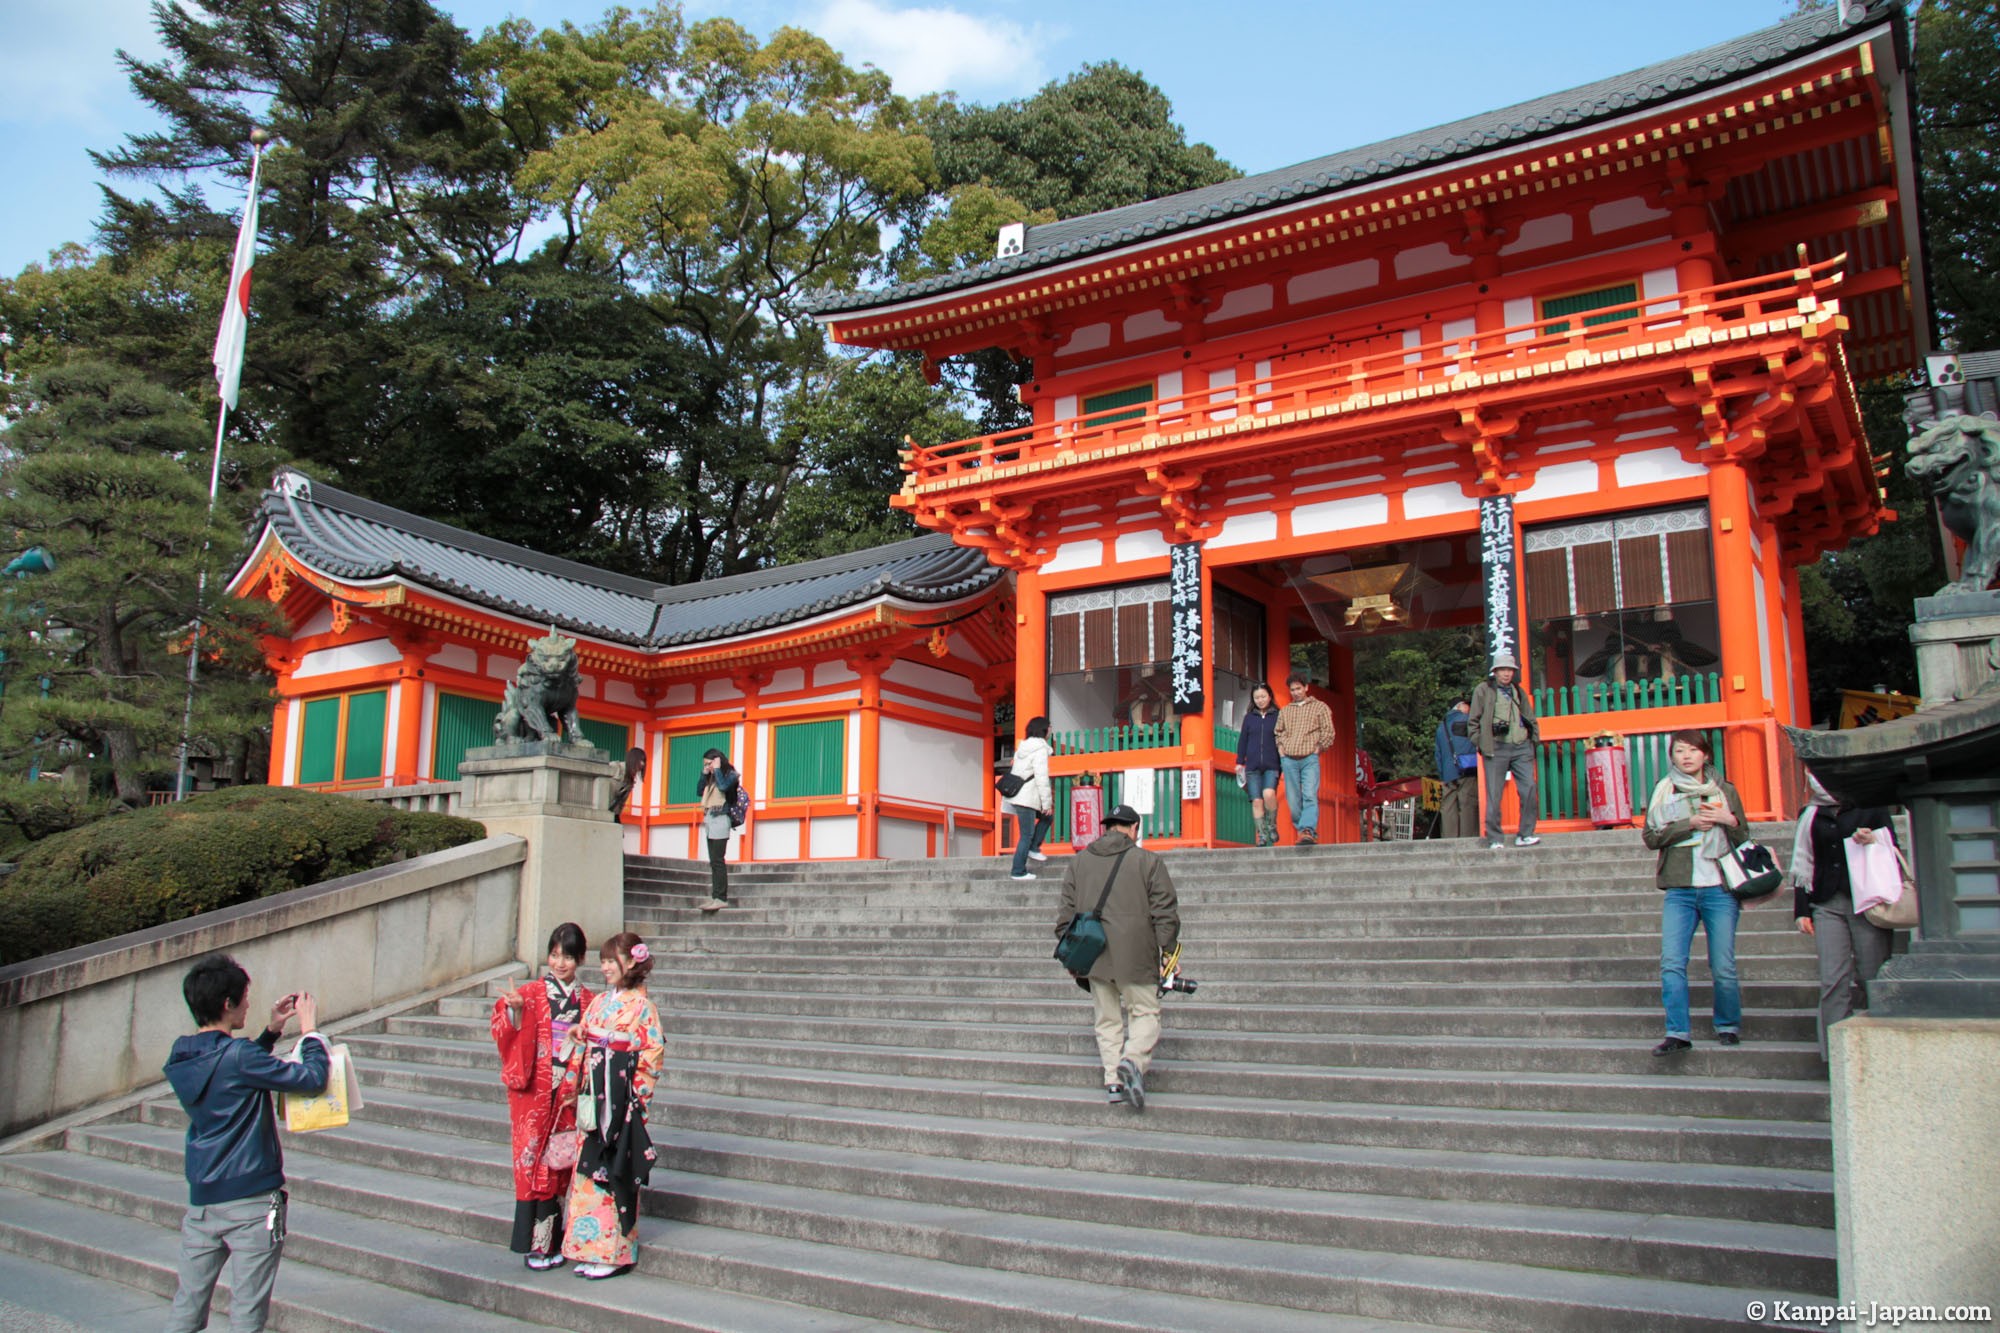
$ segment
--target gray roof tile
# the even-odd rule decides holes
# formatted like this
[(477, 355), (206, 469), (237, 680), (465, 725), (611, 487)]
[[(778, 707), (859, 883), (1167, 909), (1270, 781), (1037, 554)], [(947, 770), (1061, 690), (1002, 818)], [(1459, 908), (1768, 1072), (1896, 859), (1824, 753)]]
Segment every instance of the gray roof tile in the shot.
[(359, 582), (394, 577), (477, 604), (611, 642), (652, 649), (686, 646), (781, 626), (886, 597), (919, 603), (949, 602), (979, 592), (1003, 577), (979, 552), (959, 548), (944, 534), (930, 534), (873, 549), (686, 585), (661, 585), (547, 555), (400, 511), (291, 473), (282, 473), (262, 502), (262, 521), (296, 558), (330, 577)]
[[(822, 316), (859, 311), (967, 288), (1218, 221), (1374, 183), (1455, 159), (1506, 147), (1678, 99), (1788, 61), (1850, 37), (1859, 28), (1840, 24), (1835, 6), (1795, 15), (1777, 26), (1574, 89), (1299, 164), (1114, 209), (1028, 228), (1022, 252), (948, 273), (871, 290), (819, 292), (808, 306)], [(1897, 6), (1878, 0), (1871, 8), (1871, 19)]]

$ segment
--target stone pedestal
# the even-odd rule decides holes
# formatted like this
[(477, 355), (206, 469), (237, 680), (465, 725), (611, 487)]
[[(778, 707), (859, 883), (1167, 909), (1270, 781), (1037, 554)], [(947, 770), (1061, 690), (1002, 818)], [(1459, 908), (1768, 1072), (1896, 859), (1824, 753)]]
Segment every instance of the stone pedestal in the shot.
[(2000, 1141), (1992, 1130), (2000, 1121), (2000, 1019), (1893, 1019), (1860, 1015), (1837, 1024), (1829, 1033), (1840, 1303), (1857, 1305), (1861, 1316), (1846, 1327), (1865, 1325), (1870, 1306), (2000, 1305)]
[(1945, 593), (1915, 601), (1916, 619), (1908, 631), (1915, 651), (1923, 707), (1927, 708), (1975, 695), (1990, 684), (2000, 672), (2000, 589), (1976, 593)]
[(470, 750), (458, 768), (463, 787), (458, 814), (483, 823), (490, 834), (515, 833), (527, 843), (527, 857), (522, 869), (516, 957), (537, 966), (546, 956), (549, 933), (563, 921), (574, 921), (583, 929), (591, 946), (624, 929), (622, 832), (608, 806), (623, 767), (594, 747), (553, 742), (525, 742)]

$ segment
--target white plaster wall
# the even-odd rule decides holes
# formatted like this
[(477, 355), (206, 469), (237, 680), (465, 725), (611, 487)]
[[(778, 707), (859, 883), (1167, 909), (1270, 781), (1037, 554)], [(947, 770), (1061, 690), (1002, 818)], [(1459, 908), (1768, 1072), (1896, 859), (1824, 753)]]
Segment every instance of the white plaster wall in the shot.
[[(886, 818), (879, 821), (877, 831), (877, 851), (883, 858), (895, 860), (918, 860), (927, 858), (929, 845), (927, 825), (914, 821)], [(818, 826), (815, 824), (814, 841), (815, 855), (818, 851)]]
[(887, 716), (881, 720), (880, 744), (881, 794), (910, 800), (982, 808), (987, 784), (983, 743), (979, 737), (942, 731)]
[(771, 681), (764, 692), (773, 694), (798, 692), (806, 687), (806, 673), (804, 667), (779, 669), (773, 672)]
[(1130, 342), (1158, 336), (1178, 330), (1182, 325), (1167, 318), (1162, 310), (1150, 310), (1128, 317), (1123, 323), (1121, 332), (1124, 340)]
[(744, 698), (743, 692), (726, 678), (716, 677), (705, 680), (701, 683), (701, 697), (703, 702), (731, 701)]
[(1752, 574), (1760, 664), (1760, 678), (1763, 700), (1767, 705), (1774, 699), (1772, 649), (1764, 564), (1761, 557)]
[(1055, 573), (1073, 570), (1100, 568), (1104, 563), (1104, 544), (1100, 539), (1063, 543), (1043, 568), (1043, 573)]
[(1589, 493), (1599, 488), (1599, 469), (1595, 461), (1577, 461), (1541, 467), (1533, 484), (1518, 494), (1517, 501), (1545, 500)]
[(690, 706), (696, 703), (698, 697), (696, 684), (690, 682), (681, 682), (668, 686), (663, 701), (664, 706), (669, 708)]
[(861, 790), (860, 773), (860, 711), (856, 709), (849, 712), (844, 737), (844, 749), (846, 769), (845, 792), (850, 795), (858, 794)]
[(753, 824), (753, 839), (755, 856), (759, 860), (785, 860), (798, 858), (800, 843), (800, 820), (792, 819), (760, 817)]
[[(1528, 251), (1566, 242), (1572, 239), (1574, 232), (1573, 219), (1567, 214), (1556, 214), (1528, 220), (1520, 226), (1514, 239), (1502, 246), (1499, 253), (1504, 256)], [(1532, 312), (1526, 317), (1532, 318)]]
[(1079, 398), (1075, 395), (1062, 395), (1055, 400), (1053, 414), (1056, 421), (1070, 421), (1077, 417), (1079, 410)]
[(644, 707), (643, 702), (636, 690), (629, 682), (614, 679), (604, 682), (603, 697), (605, 701), (632, 707)]
[(835, 661), (818, 663), (814, 668), (813, 681), (814, 687), (823, 687), (839, 683), (855, 681), (859, 679), (859, 675), (843, 662)]
[(1378, 282), (1379, 261), (1367, 259), (1303, 273), (1289, 280), (1286, 289), (1287, 300), (1295, 304), (1372, 287)]
[(1210, 390), (1209, 400), (1212, 410), (1209, 417), (1214, 420), (1232, 420), (1238, 415), (1235, 407), (1216, 407), (1217, 404), (1233, 403), (1236, 398), (1236, 370), (1232, 368), (1210, 371), (1208, 377)]
[(346, 671), (393, 664), (401, 661), (401, 651), (387, 637), (307, 652), (294, 673), (295, 680)]
[[(1642, 297), (1648, 301), (1663, 301), (1658, 310), (1663, 311), (1669, 308), (1664, 302), (1664, 298), (1671, 297), (1679, 291), (1679, 283), (1675, 271), (1671, 268), (1647, 270), (1642, 279)], [(1646, 313), (1656, 313), (1649, 309)]]
[(1404, 516), (1406, 521), (1464, 512), (1475, 512), (1478, 507), (1478, 499), (1466, 495), (1461, 485), (1455, 481), (1410, 488), (1405, 491), (1403, 499)]
[(1056, 355), (1060, 356), (1077, 354), (1101, 349), (1109, 345), (1111, 337), (1110, 326), (1106, 321), (1080, 327), (1061, 345), (1056, 349)]
[(814, 859), (831, 858), (852, 858), (859, 854), (859, 820), (855, 815), (813, 819), (810, 830), (810, 854)]
[(579, 673), (579, 698), (594, 699), (598, 697), (598, 683), (595, 676), (585, 673)]
[(442, 646), (426, 660), (442, 668), (472, 673), (478, 670), (478, 654), (467, 645), (452, 644)]
[(1507, 335), (1508, 344), (1529, 341), (1536, 335), (1531, 327), (1518, 327), (1532, 324), (1536, 317), (1534, 300), (1530, 297), (1508, 299), (1503, 305), (1503, 325), (1514, 330)]
[(1293, 534), (1302, 535), (1337, 531), (1386, 523), (1388, 519), (1388, 499), (1386, 495), (1370, 494), (1325, 501), (1297, 507), (1292, 514)]
[(1266, 311), (1272, 307), (1274, 299), (1274, 289), (1270, 282), (1230, 291), (1208, 317), (1209, 322), (1216, 322)]
[(884, 680), (946, 696), (976, 702), (979, 696), (971, 681), (955, 673), (913, 662), (899, 660), (892, 663), (883, 673)]
[(417, 765), (419, 775), (426, 778), (434, 777), (436, 686), (426, 683), (421, 690)]
[(1454, 253), (1448, 242), (1437, 242), (1399, 252), (1395, 258), (1395, 274), (1398, 279), (1407, 279), (1470, 265), (1472, 261), (1469, 254)]
[(331, 632), (333, 623), (332, 609), (329, 605), (321, 608), (300, 625), (293, 637), (303, 637)]
[(1167, 556), (1168, 546), (1163, 536), (1156, 530), (1147, 530), (1120, 534), (1115, 541), (1116, 561), (1123, 562)]
[(1155, 395), (1159, 410), (1162, 414), (1181, 411), (1183, 405), (1180, 400), (1183, 388), (1183, 375), (1181, 371), (1176, 370), (1163, 373), (1157, 378)]
[(522, 664), (523, 659), (515, 657), (495, 654), (488, 658), (485, 675), (508, 682), (513, 680)]
[(976, 829), (954, 828), (952, 843), (948, 851), (953, 857), (976, 857), (983, 854), (983, 835)]
[(1590, 210), (1589, 219), (1592, 232), (1599, 235), (1670, 217), (1670, 211), (1654, 207), (1637, 195), (1595, 206)]
[[(1447, 340), (1469, 340), (1476, 331), (1476, 320), (1471, 317), (1459, 320), (1447, 321), (1442, 325), (1441, 332), (1443, 338)], [(1444, 367), (1444, 374), (1456, 374), (1460, 365), (1454, 360)], [(1455, 355), (1464, 350), (1463, 346), (1455, 346), (1449, 350)]]
[(294, 785), (297, 781), (298, 761), (302, 740), (301, 734), (303, 703), (298, 699), (291, 699), (287, 705), (286, 734), (286, 747), (281, 766), (281, 785)]
[(1277, 518), (1273, 513), (1234, 514), (1225, 520), (1219, 533), (1205, 544), (1212, 549), (1276, 540), (1278, 532)]
[(1614, 470), (1618, 484), (1622, 487), (1665, 481), (1706, 477), (1706, 469), (1698, 463), (1688, 462), (1677, 449), (1669, 447), (1640, 451), (1619, 456), (1615, 461)]

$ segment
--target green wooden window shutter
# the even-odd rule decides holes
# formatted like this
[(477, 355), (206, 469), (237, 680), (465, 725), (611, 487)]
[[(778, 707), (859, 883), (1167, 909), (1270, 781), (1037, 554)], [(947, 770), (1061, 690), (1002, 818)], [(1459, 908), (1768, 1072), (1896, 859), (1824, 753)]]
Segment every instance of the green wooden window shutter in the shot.
[(460, 764), (468, 750), (493, 744), (493, 726), (500, 709), (500, 702), (440, 692), (436, 697), (435, 728), (432, 775), (435, 781), (458, 781)]
[[(1082, 408), (1086, 427), (1096, 427), (1119, 421), (1140, 418), (1145, 415), (1143, 405), (1153, 401), (1153, 385), (1149, 383), (1084, 398)], [(1129, 411), (1114, 411), (1131, 406)]]
[(341, 699), (334, 697), (309, 701), (304, 705), (297, 782), (302, 785), (330, 782), (334, 779)]
[[(1551, 299), (1542, 302), (1542, 313), (1545, 319), (1591, 311), (1599, 313), (1584, 316), (1583, 325), (1588, 327), (1637, 317), (1639, 312), (1632, 303), (1636, 301), (1638, 293), (1636, 284), (1628, 283)], [(1568, 331), (1568, 320), (1560, 320), (1544, 325), (1544, 333), (1558, 333)]]
[(614, 760), (622, 761), (628, 748), (629, 728), (624, 724), (580, 718), (580, 728), (584, 740), (607, 753)]
[(666, 781), (662, 803), (691, 804), (697, 799), (697, 790), (702, 773), (702, 756), (707, 749), (714, 748), (728, 754), (733, 737), (730, 729), (710, 732), (677, 735), (669, 738)]
[(786, 724), (774, 728), (772, 786), (774, 798), (786, 798), (837, 795), (844, 795), (846, 781), (845, 748), (846, 722), (844, 718), (817, 722)]
[(347, 700), (347, 727), (341, 774), (343, 782), (383, 777), (387, 691), (372, 691), (350, 695)]

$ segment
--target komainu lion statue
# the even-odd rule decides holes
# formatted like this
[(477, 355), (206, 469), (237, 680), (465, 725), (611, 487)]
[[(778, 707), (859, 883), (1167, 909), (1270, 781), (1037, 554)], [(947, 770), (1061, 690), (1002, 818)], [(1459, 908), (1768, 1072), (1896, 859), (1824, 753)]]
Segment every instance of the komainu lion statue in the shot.
[(529, 655), (506, 688), (494, 728), (496, 743), (556, 739), (559, 724), (561, 739), (583, 742), (577, 710), (580, 683), (576, 641), (551, 630), (550, 634), (529, 644)]
[(1983, 592), (2000, 571), (2000, 422), (1983, 416), (1950, 415), (1929, 424), (1910, 441), (1906, 474), (1938, 499), (1943, 525), (1967, 543), (1960, 578), (1941, 592)]

